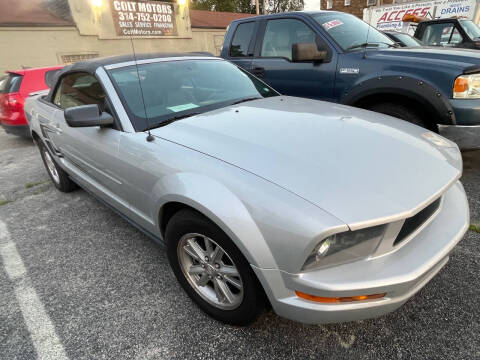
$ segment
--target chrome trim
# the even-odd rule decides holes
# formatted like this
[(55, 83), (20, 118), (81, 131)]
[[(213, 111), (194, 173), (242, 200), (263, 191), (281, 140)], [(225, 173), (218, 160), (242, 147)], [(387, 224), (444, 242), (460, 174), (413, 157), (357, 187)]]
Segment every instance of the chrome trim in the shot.
[(214, 60), (225, 61), (224, 59), (216, 57), (196, 56), (189, 57), (169, 57), (159, 58), (145, 59), (134, 61), (130, 61), (114, 64), (107, 65), (104, 67), (106, 70), (110, 70), (124, 67), (131, 66), (136, 64), (138, 65), (154, 63), (165, 62), (175, 61), (198, 60)]
[(120, 99), (109, 77), (104, 68), (100, 67), (96, 71), (96, 75), (103, 85), (110, 100), (119, 118), (123, 131), (128, 133), (132, 133), (136, 132), (130, 120)]

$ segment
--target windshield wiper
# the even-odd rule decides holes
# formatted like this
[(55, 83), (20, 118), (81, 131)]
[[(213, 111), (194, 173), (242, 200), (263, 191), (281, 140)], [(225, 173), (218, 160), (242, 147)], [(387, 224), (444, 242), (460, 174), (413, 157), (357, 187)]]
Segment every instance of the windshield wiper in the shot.
[(242, 99), (236, 101), (231, 104), (232, 105), (240, 104), (241, 103), (250, 101), (260, 99), (262, 99), (262, 97), (251, 97)]
[(165, 120), (160, 123), (146, 129), (143, 131), (146, 131), (161, 127), (165, 126), (169, 124), (178, 120), (184, 119), (189, 117), (201, 114), (200, 112), (192, 112), (194, 113), (190, 113), (181, 115), (177, 115), (172, 117)]
[(396, 44), (392, 44), (384, 42), (365, 42), (365, 43), (353, 45), (347, 48), (345, 51), (353, 50), (353, 49), (366, 47), (370, 46), (374, 46), (378, 47), (380, 44), (384, 44), (388, 46), (388, 47), (392, 47), (396, 48), (400, 46)]

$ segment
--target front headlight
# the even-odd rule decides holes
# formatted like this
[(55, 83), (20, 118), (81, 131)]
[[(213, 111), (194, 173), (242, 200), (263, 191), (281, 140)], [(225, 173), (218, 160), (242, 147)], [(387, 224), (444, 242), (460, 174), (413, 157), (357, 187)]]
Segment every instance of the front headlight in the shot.
[(453, 91), (453, 98), (458, 99), (480, 99), (480, 74), (471, 74), (469, 75), (462, 75), (458, 77), (455, 81)]
[(386, 229), (387, 225), (381, 225), (354, 231), (349, 231), (335, 234), (324, 239), (317, 245), (304, 264), (303, 270), (308, 270), (313, 268), (317, 268), (341, 264), (367, 257), (373, 253), (382, 239)]

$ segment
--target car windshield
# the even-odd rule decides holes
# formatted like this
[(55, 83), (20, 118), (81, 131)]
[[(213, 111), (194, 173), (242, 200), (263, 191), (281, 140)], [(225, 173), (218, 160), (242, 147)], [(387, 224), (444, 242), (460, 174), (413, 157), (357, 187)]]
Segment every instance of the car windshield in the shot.
[(475, 23), (470, 20), (460, 20), (460, 22), (463, 28), (469, 37), (474, 40), (479, 39), (480, 39), (480, 29)]
[(138, 73), (135, 65), (118, 68), (109, 71), (116, 88), (137, 131), (160, 126), (173, 120), (213, 110), (239, 102), (280, 95), (264, 83), (230, 63), (222, 60), (203, 59), (199, 60), (164, 61), (138, 65)]
[(422, 45), (419, 41), (407, 34), (403, 34), (399, 33), (394, 35), (396, 36), (395, 37), (406, 46), (409, 47), (418, 47)]
[(355, 16), (346, 13), (328, 12), (313, 15), (313, 17), (333, 39), (343, 50), (347, 50), (360, 49), (368, 43), (369, 46), (384, 47), (395, 46), (395, 43), (385, 35), (380, 32)]

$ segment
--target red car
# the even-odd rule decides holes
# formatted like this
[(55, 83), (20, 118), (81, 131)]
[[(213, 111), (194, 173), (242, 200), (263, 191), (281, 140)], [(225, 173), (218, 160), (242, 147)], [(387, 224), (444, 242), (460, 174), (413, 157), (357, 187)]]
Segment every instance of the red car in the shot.
[(23, 107), (26, 98), (33, 92), (50, 88), (47, 84), (63, 66), (54, 66), (56, 67), (35, 68), (13, 71), (7, 71), (4, 76), (0, 77), (0, 123), (7, 133), (16, 134), (14, 135), (29, 137), (30, 135), (29, 127), (25, 116)]

